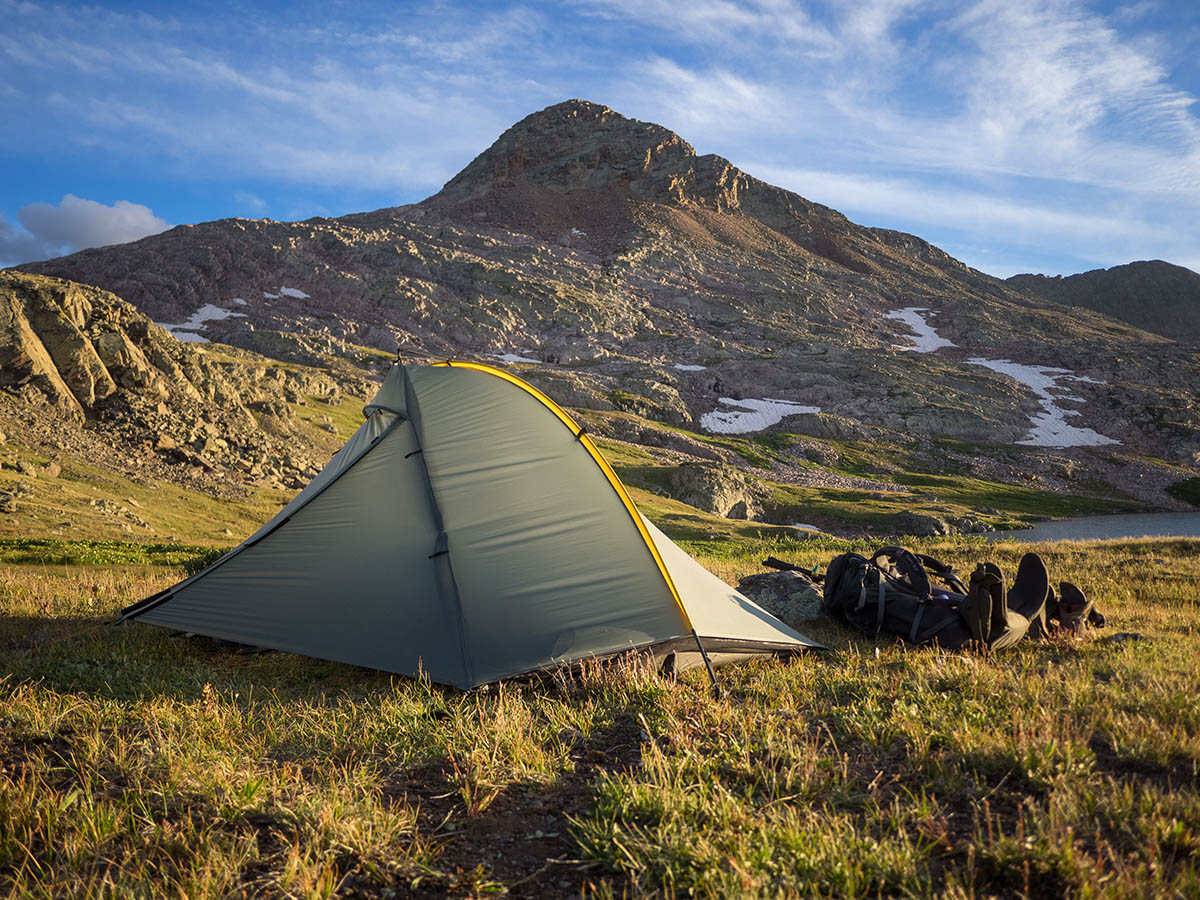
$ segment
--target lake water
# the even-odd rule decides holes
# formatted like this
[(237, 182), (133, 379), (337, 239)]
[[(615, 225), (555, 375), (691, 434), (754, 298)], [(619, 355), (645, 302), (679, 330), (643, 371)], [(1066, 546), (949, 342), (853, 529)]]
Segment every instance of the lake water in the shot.
[(998, 532), (991, 538), (1023, 541), (1085, 540), (1155, 536), (1200, 537), (1200, 511), (1138, 514), (1127, 514), (1081, 517), (1037, 523), (1032, 529)]

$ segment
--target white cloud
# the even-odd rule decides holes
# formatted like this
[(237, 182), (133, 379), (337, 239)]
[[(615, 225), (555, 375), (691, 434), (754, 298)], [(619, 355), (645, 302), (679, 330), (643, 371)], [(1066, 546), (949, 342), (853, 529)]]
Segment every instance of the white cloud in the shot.
[(70, 253), (83, 249), (133, 241), (162, 231), (170, 227), (169, 223), (157, 216), (146, 206), (126, 201), (118, 201), (110, 206), (67, 193), (57, 206), (46, 203), (29, 204), (18, 211), (18, 218), (21, 228), (17, 228), (0, 217), (0, 264), (8, 265)]
[(786, 43), (812, 51), (834, 52), (836, 40), (825, 27), (815, 21), (804, 5), (790, 0), (750, 0), (746, 2), (731, 2), (727, 0), (692, 0), (683, 4), (669, 0), (579, 0), (577, 6), (596, 15), (619, 21), (633, 21), (669, 30), (682, 37), (697, 41), (726, 41), (750, 36), (759, 39), (767, 37), (773, 42)]

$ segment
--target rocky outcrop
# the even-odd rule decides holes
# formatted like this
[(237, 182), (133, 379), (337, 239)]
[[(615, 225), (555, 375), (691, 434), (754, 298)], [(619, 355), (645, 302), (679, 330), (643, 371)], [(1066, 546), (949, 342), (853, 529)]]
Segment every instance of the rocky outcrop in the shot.
[[(85, 428), (104, 433), (116, 456), (149, 464), (146, 455), (173, 466), (286, 487), (300, 487), (337, 446), (328, 417), (310, 424), (296, 416), (294, 408), (315, 399), (336, 404), (347, 389), (364, 398), (372, 389), (361, 377), (284, 365), (226, 348), (215, 354), (200, 345), (181, 343), (119, 298), (90, 286), (9, 270), (0, 272), (0, 396), (5, 412), (40, 411), (36, 418), (22, 417), (22, 444), (48, 449), (72, 444), (71, 428)], [(54, 478), (62, 471), (55, 461), (37, 468), (21, 457), (11, 464), (25, 475)]]
[(733, 519), (753, 519), (761, 514), (761, 506), (743, 475), (735, 468), (717, 463), (689, 462), (676, 467), (667, 478), (667, 490), (673, 498), (700, 509)]
[[(174, 341), (128, 304), (103, 291), (83, 285), (9, 271), (0, 271), (0, 386), (46, 404), (78, 422), (97, 409), (97, 404), (124, 389), (159, 401), (168, 397), (180, 369), (173, 357)], [(151, 360), (163, 362), (166, 370), (158, 368)], [(177, 389), (187, 390), (181, 382)]]
[(904, 511), (891, 516), (891, 530), (896, 536), (928, 537), (949, 535), (957, 532), (956, 528), (937, 516), (919, 513)]
[(802, 624), (822, 617), (822, 594), (812, 581), (796, 572), (785, 571), (754, 574), (741, 579), (738, 585), (738, 591), (792, 628), (799, 629)]

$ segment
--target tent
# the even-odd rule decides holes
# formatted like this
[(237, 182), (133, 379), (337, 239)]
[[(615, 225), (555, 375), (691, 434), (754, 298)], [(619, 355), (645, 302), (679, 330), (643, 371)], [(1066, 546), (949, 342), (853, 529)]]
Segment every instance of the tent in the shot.
[(311, 483), (255, 534), (200, 572), (125, 610), (120, 621), (133, 620), (233, 641), (400, 673), (467, 688), (554, 665), (646, 647), (678, 669), (818, 646), (767, 613), (703, 568), (643, 516), (583, 428), (542, 392), (504, 370), (465, 361), (431, 366), (394, 365), (365, 413), (364, 424)]

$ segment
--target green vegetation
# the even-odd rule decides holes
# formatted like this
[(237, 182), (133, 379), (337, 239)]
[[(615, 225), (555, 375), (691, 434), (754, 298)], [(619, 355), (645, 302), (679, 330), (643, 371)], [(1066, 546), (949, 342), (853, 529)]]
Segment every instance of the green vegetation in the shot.
[(1136, 511), (1144, 507), (1134, 500), (1112, 496), (1110, 487), (1107, 496), (1085, 496), (1055, 493), (1050, 491), (962, 476), (931, 475), (907, 472), (893, 475), (895, 481), (926, 494), (975, 509), (986, 506), (999, 509), (1013, 516), (1026, 516), (1033, 515), (1063, 517)]
[(1165, 489), (1167, 493), (1194, 506), (1200, 507), (1200, 477), (1193, 477), (1179, 480)]
[[(170, 482), (107, 469), (78, 455), (63, 453), (59, 458), (63, 469), (56, 478), (24, 476), (10, 469), (0, 470), (0, 491), (22, 490), (15, 516), (0, 516), (0, 538), (55, 537), (72, 540), (98, 541), (135, 538), (151, 542), (162, 542), (169, 537), (183, 543), (229, 545), (247, 536), (272, 517), (294, 492), (263, 487), (234, 489), (232, 497), (219, 497)], [(40, 466), (47, 461), (30, 457)]]
[(73, 541), (57, 539), (0, 539), (0, 562), (8, 564), (71, 565), (111, 565), (188, 566), (193, 559), (225, 551), (200, 546), (171, 543), (144, 543), (108, 540), (100, 541)]
[(341, 441), (348, 440), (363, 422), (363, 399), (353, 397), (342, 397), (335, 403), (331, 403), (325, 398), (306, 394), (304, 405), (291, 404), (291, 408), (298, 418), (327, 430), (326, 426), (331, 425), (336, 429), (333, 433)]
[[(1143, 641), (1055, 640), (996, 655), (949, 654), (863, 640), (828, 624), (808, 630), (833, 649), (784, 662), (764, 660), (721, 670), (724, 696), (714, 699), (701, 672), (670, 681), (636, 659), (465, 694), (419, 681), (278, 653), (254, 654), (144, 626), (94, 629), (125, 604), (164, 588), (182, 572), (157, 565), (6, 565), (0, 576), (0, 895), (19, 897), (219, 897), (482, 896), (512, 888), (521, 896), (913, 897), (1188, 897), (1200, 891), (1200, 543), (1191, 539), (1039, 546), (1055, 576), (1072, 578), (1099, 600), (1115, 631), (1140, 631)], [(725, 579), (748, 573), (775, 545), (744, 540), (710, 546), (705, 562)], [(979, 542), (940, 540), (919, 547), (964, 568), (984, 553)], [(1000, 543), (985, 551), (1010, 572), (1024, 547)], [(829, 548), (809, 543), (787, 553), (798, 562), (826, 561)], [(123, 552), (161, 561), (144, 545), (111, 546), (110, 562)]]

